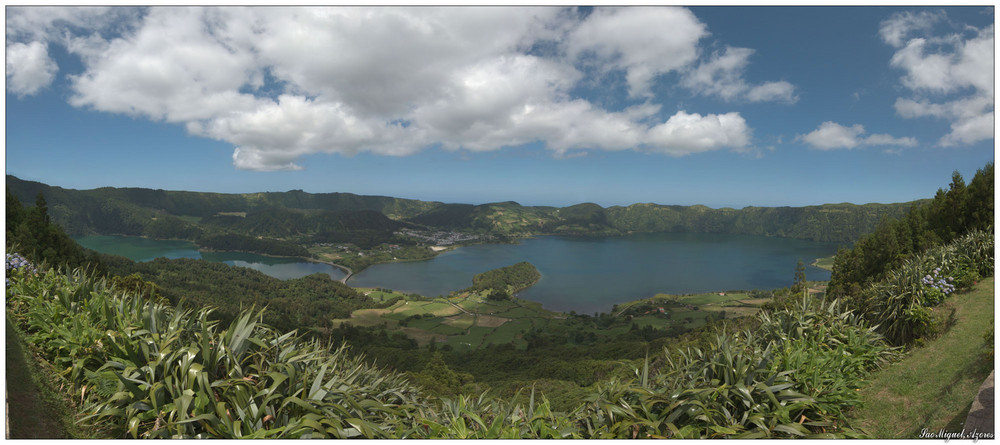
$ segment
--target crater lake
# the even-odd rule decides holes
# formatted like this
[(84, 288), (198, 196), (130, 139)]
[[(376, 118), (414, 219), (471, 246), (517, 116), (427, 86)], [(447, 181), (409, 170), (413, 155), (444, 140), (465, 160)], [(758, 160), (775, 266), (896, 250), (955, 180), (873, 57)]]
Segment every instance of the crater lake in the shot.
[(589, 313), (610, 311), (614, 304), (651, 297), (658, 293), (678, 294), (733, 290), (772, 289), (789, 286), (793, 283), (795, 266), (800, 258), (805, 264), (807, 280), (829, 280), (831, 272), (808, 265), (815, 259), (835, 254), (839, 244), (782, 238), (741, 235), (694, 233), (659, 233), (597, 238), (559, 236), (546, 236), (520, 240), (519, 244), (487, 244), (466, 246), (445, 252), (430, 260), (422, 261), (376, 264), (352, 276), (346, 283), (353, 287), (381, 287), (433, 297), (469, 287), (475, 274), (525, 261), (532, 263), (541, 273), (540, 282), (516, 295), (521, 298), (542, 303), (546, 309), (565, 312)]
[[(828, 280), (831, 272), (807, 265), (815, 259), (836, 254), (837, 244), (782, 238), (740, 235), (693, 233), (660, 233), (610, 237), (545, 236), (520, 240), (517, 244), (485, 244), (466, 246), (444, 252), (429, 260), (376, 264), (352, 276), (346, 283), (353, 287), (381, 287), (433, 297), (470, 287), (473, 275), (526, 260), (541, 272), (540, 282), (516, 295), (521, 298), (542, 303), (545, 308), (556, 311), (585, 313), (606, 312), (615, 304), (653, 296), (658, 293), (678, 294), (733, 290), (772, 289), (791, 285), (798, 259), (806, 263), (807, 280)], [(255, 269), (278, 279), (297, 278), (315, 273), (325, 273), (337, 281), (344, 277), (344, 272), (330, 265), (291, 258), (279, 258), (245, 253), (201, 251), (191, 242), (176, 240), (156, 240), (138, 237), (98, 235), (74, 238), (83, 246), (100, 252), (125, 256), (136, 261), (148, 261), (158, 257), (202, 259)]]
[(303, 259), (274, 257), (247, 253), (233, 252), (201, 251), (192, 242), (180, 240), (160, 240), (129, 236), (105, 235), (74, 237), (73, 239), (82, 246), (103, 253), (123, 256), (138, 262), (149, 261), (161, 257), (171, 259), (186, 258), (220, 262), (233, 266), (255, 269), (269, 276), (283, 280), (298, 278), (317, 273), (325, 273), (335, 280), (342, 280), (347, 273), (331, 265), (307, 261)]

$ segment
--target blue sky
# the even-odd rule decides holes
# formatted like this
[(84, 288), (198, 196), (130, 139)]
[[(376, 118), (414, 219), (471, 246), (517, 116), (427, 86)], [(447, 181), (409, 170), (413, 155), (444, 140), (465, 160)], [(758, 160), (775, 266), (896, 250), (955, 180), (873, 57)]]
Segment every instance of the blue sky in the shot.
[(286, 191), (345, 192), (466, 203), (514, 200), (526, 205), (566, 205), (591, 201), (606, 206), (646, 202), (717, 207), (808, 205), (836, 202), (898, 202), (930, 197), (958, 170), (968, 179), (994, 157), (994, 7), (706, 7), (637, 8), (468, 7), (460, 8), (50, 8), (6, 8), (6, 172), (22, 178), (77, 189), (118, 186), (222, 192)]

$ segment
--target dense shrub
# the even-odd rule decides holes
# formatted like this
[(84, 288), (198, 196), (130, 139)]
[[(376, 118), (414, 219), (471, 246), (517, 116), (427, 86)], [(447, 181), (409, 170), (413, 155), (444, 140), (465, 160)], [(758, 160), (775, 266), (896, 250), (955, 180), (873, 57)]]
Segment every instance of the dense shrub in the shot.
[(955, 289), (967, 289), (982, 277), (994, 275), (994, 238), (991, 232), (973, 231), (949, 244), (929, 249), (922, 254), (906, 260), (902, 265), (886, 273), (886, 278), (867, 286), (857, 298), (851, 300), (852, 305), (872, 323), (878, 325), (878, 330), (893, 344), (902, 345), (926, 334), (931, 326), (930, 308), (940, 303), (944, 297)]
[(581, 421), (592, 438), (634, 438), (657, 437), (680, 438), (853, 437), (861, 434), (845, 426), (844, 409), (857, 403), (855, 392), (865, 374), (895, 354), (865, 322), (838, 302), (824, 304), (806, 296), (796, 308), (761, 314), (759, 329), (734, 335), (718, 334), (703, 348), (692, 347), (675, 353), (665, 352), (662, 366), (637, 370), (635, 379), (627, 382), (613, 380), (600, 385), (582, 410)]

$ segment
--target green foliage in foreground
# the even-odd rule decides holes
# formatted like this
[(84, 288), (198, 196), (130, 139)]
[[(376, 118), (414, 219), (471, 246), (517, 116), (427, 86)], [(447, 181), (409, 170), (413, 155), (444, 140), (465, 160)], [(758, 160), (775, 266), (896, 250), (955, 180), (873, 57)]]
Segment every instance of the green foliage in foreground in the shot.
[(855, 298), (848, 301), (871, 322), (879, 324), (879, 330), (891, 343), (899, 345), (911, 342), (929, 333), (932, 321), (930, 308), (939, 304), (950, 292), (941, 285), (927, 279), (937, 274), (949, 286), (959, 289), (969, 288), (980, 279), (994, 274), (994, 237), (992, 233), (974, 231), (947, 245), (935, 247), (907, 260), (900, 266), (887, 272), (885, 278), (868, 286)]
[(8, 311), (73, 387), (71, 391), (87, 401), (82, 421), (107, 426), (110, 437), (244, 437), (267, 438), (316, 437), (404, 437), (410, 433), (399, 428), (412, 423), (400, 421), (416, 414), (418, 390), (399, 376), (365, 365), (360, 358), (348, 356), (343, 347), (332, 350), (315, 342), (302, 341), (294, 332), (281, 334), (257, 321), (261, 314), (247, 311), (225, 329), (210, 320), (210, 310), (181, 311), (131, 295), (119, 295), (103, 280), (90, 279), (79, 272), (67, 276), (51, 271), (39, 279), (23, 279), (7, 290)]
[(252, 438), (339, 437), (396, 438), (534, 438), (733, 437), (853, 436), (853, 432), (844, 425), (841, 411), (854, 403), (852, 391), (865, 373), (893, 354), (872, 329), (838, 304), (804, 300), (799, 307), (767, 315), (756, 334), (721, 335), (703, 349), (693, 348), (649, 359), (633, 378), (605, 381), (580, 405), (566, 412), (553, 411), (547, 399), (531, 390), (526, 404), (490, 398), (487, 394), (438, 399), (408, 382), (403, 376), (365, 364), (361, 357), (299, 337), (295, 332), (281, 333), (259, 322), (260, 312), (244, 311), (227, 327), (211, 321), (210, 309), (180, 310), (111, 288), (107, 280), (92, 278), (81, 272), (61, 273), (51, 270), (38, 277), (14, 271), (6, 293), (8, 313), (66, 380), (69, 392), (84, 401), (83, 422), (104, 426), (109, 437), (191, 437)]

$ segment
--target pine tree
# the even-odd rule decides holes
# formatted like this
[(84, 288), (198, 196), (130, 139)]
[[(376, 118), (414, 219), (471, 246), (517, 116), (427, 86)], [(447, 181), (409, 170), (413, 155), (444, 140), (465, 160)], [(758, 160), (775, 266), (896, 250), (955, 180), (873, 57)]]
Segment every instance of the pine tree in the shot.
[(800, 258), (795, 269), (794, 279), (794, 283), (792, 289), (793, 294), (805, 293), (806, 287), (806, 283), (805, 266), (802, 260)]

